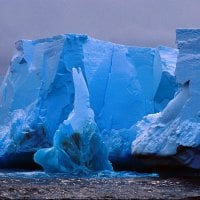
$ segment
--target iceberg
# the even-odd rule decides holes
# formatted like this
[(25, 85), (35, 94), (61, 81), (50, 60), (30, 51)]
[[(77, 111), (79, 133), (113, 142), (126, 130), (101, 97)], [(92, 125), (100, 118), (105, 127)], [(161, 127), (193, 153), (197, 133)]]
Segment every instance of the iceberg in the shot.
[(132, 142), (132, 154), (141, 158), (143, 161), (148, 163), (152, 166), (167, 166), (173, 168), (179, 168), (183, 167), (196, 170), (200, 170), (200, 156), (199, 152), (200, 148), (200, 120), (199, 116), (200, 106), (200, 94), (199, 89), (200, 85), (199, 78), (200, 73), (199, 69), (200, 55), (200, 30), (192, 29), (178, 29), (176, 33), (179, 52), (176, 70), (175, 73), (179, 88), (174, 98), (168, 104), (164, 110), (156, 114), (151, 114), (146, 116), (141, 120), (137, 124), (138, 137)]
[[(16, 43), (17, 52), (12, 59), (11, 64), (0, 87), (0, 167), (16, 165), (19, 167), (30, 166), (34, 164), (33, 157), (35, 153), (35, 161), (43, 166), (48, 171), (54, 170), (65, 171), (70, 169), (63, 163), (59, 168), (58, 164), (67, 154), (71, 162), (72, 169), (79, 169), (68, 151), (62, 154), (63, 150), (60, 146), (63, 140), (68, 140), (72, 142), (80, 137), (74, 133), (74, 128), (70, 129), (66, 122), (73, 123), (69, 120), (77, 105), (76, 112), (80, 114), (83, 108), (88, 107), (87, 111), (93, 113), (92, 122), (89, 126), (85, 126), (84, 130), (79, 130), (81, 141), (90, 142), (87, 137), (95, 137), (94, 142), (97, 146), (101, 146), (103, 151), (99, 156), (98, 159), (104, 154), (103, 146), (101, 142), (105, 143), (111, 161), (130, 158), (131, 154), (131, 142), (136, 138), (135, 124), (146, 115), (161, 111), (169, 101), (173, 98), (177, 88), (174, 75), (177, 56), (177, 50), (170, 48), (161, 46), (156, 48), (134, 47), (116, 44), (109, 42), (94, 39), (86, 35), (70, 34), (66, 34), (38, 40), (21, 40)], [(76, 95), (82, 94), (88, 94), (89, 102), (85, 101), (81, 103), (86, 105), (78, 105), (79, 101), (76, 100)], [(46, 157), (47, 154), (51, 154), (54, 161), (45, 162), (42, 158)], [(81, 77), (84, 78), (85, 83), (81, 85), (77, 85), (76, 80)], [(88, 117), (80, 115), (80, 119), (76, 113), (75, 121), (83, 120)], [(86, 149), (86, 155), (91, 155), (90, 151)], [(75, 152), (73, 145), (69, 151)], [(24, 158), (20, 164), (18, 162), (22, 157)], [(82, 157), (77, 158), (81, 164)], [(92, 133), (88, 133), (87, 129), (91, 129)], [(80, 70), (78, 74), (73, 70)], [(96, 170), (99, 167), (91, 167)], [(106, 155), (101, 158), (105, 159)], [(78, 90), (80, 94), (76, 94)], [(80, 154), (80, 150), (76, 153)]]
[(28, 153), (30, 159), (25, 159), (24, 162), (19, 164), (21, 166), (26, 165), (26, 163), (33, 162), (32, 156), (38, 148), (52, 146), (52, 139), (55, 132), (60, 124), (71, 111), (73, 107), (72, 103), (74, 96), (72, 77), (71, 74), (62, 63), (62, 51), (64, 40), (64, 36), (58, 36), (44, 40), (40, 40), (34, 41), (24, 40), (16, 42), (17, 53), (13, 58), (9, 69), (1, 86), (0, 93), (0, 141), (1, 145), (0, 152), (0, 161), (2, 166), (10, 166), (14, 159), (17, 165), (17, 160)]
[[(137, 134), (137, 130), (136, 125), (137, 123), (145, 113), (154, 113), (163, 109), (169, 101), (173, 98), (175, 93), (177, 90), (177, 84), (175, 78), (175, 70), (178, 50), (163, 46), (160, 46), (155, 49), (154, 54), (154, 58), (149, 62), (147, 56), (145, 61), (142, 60), (144, 56), (141, 54), (141, 50), (137, 49), (137, 51), (131, 49), (129, 56), (132, 56), (132, 63), (137, 67), (138, 73), (141, 77), (139, 80), (140, 85), (142, 85), (142, 93), (145, 89), (147, 94), (149, 92), (149, 97), (145, 96), (146, 102), (144, 101), (147, 105), (141, 106), (145, 104), (139, 103), (139, 96), (134, 97), (135, 101), (131, 100), (131, 96), (127, 97), (127, 100), (123, 99), (122, 104), (130, 100), (133, 103), (126, 108), (122, 107), (126, 113), (131, 106), (135, 110), (131, 110), (132, 115), (135, 115), (135, 121), (132, 121), (132, 125), (128, 129), (125, 125), (124, 127), (119, 129), (113, 129), (109, 130), (104, 128), (102, 132), (102, 136), (108, 148), (109, 152), (109, 158), (112, 163), (114, 168), (121, 169), (139, 169), (138, 165), (139, 161), (131, 155), (131, 144), (135, 139)], [(121, 100), (120, 94), (127, 91), (125, 89), (121, 89), (119, 93), (118, 100)], [(118, 111), (118, 107), (121, 104), (116, 104), (116, 111)], [(112, 103), (114, 96), (108, 102)], [(152, 79), (148, 83), (148, 78), (151, 78), (153, 75)], [(125, 114), (123, 119), (127, 119)], [(112, 94), (113, 90), (111, 89), (110, 93)], [(138, 76), (133, 79), (137, 80)], [(137, 114), (137, 110), (140, 114), (142, 115)], [(119, 72), (122, 74), (125, 72)], [(151, 66), (151, 68), (147, 67)], [(149, 69), (149, 73), (147, 69)]]
[(73, 76), (75, 91), (74, 107), (73, 110), (68, 117), (59, 127), (54, 136), (54, 140), (53, 147), (51, 148), (42, 149), (38, 150), (34, 156), (34, 160), (39, 164), (42, 165), (46, 172), (60, 172), (83, 173), (87, 173), (90, 171), (111, 170), (112, 168), (111, 164), (108, 160), (108, 153), (106, 148), (99, 134), (98, 128), (94, 120), (94, 115), (93, 111), (90, 107), (89, 98), (89, 94), (86, 83), (82, 74), (81, 69), (73, 69)]

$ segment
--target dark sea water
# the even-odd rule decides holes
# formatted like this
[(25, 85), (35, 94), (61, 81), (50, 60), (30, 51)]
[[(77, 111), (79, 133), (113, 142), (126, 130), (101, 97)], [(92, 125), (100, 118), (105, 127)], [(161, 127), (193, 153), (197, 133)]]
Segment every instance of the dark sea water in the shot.
[(61, 178), (59, 177), (66, 178), (132, 178), (151, 177), (158, 177), (159, 175), (155, 173), (141, 173), (129, 171), (122, 171), (118, 172), (112, 171), (103, 171), (94, 173), (86, 174), (76, 174), (58, 173), (50, 173), (48, 174), (42, 171), (27, 171), (23, 170), (19, 171), (13, 170), (0, 170), (0, 177), (5, 178)]

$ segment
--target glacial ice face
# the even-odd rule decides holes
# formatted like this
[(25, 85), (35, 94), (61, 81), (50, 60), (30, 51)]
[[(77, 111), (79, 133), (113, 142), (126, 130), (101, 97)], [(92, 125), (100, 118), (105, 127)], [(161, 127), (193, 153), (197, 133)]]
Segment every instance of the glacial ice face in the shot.
[(175, 77), (175, 69), (177, 58), (178, 51), (177, 50), (162, 46), (159, 46), (156, 50), (154, 62), (154, 71), (153, 69), (154, 75), (154, 112), (158, 112), (163, 110), (171, 99), (173, 99), (174, 95), (177, 90), (177, 85)]
[[(168, 96), (166, 95), (161, 100), (156, 95), (157, 89), (161, 83), (165, 87), (171, 85), (176, 86), (174, 76), (175, 66), (176, 62), (177, 50), (166, 48), (162, 55), (163, 57), (156, 57), (155, 54), (161, 51), (162, 47), (158, 47), (157, 49), (149, 48), (130, 47), (92, 39), (91, 39), (83, 46), (85, 73), (90, 94), (91, 104), (95, 114), (95, 119), (100, 129), (101, 130), (124, 129), (124, 128), (128, 129), (146, 114), (149, 113), (154, 113), (154, 102), (158, 101), (158, 104), (163, 101), (167, 102), (173, 97), (172, 93), (176, 90), (172, 86), (168, 90)], [(156, 68), (160, 68), (160, 72), (155, 78), (154, 71), (159, 70)], [(168, 77), (163, 81), (161, 81), (161, 77)], [(159, 112), (164, 106), (159, 106)], [(154, 81), (156, 81), (156, 85), (154, 87)], [(167, 57), (163, 56), (164, 52)], [(162, 63), (160, 67), (158, 63)], [(168, 75), (162, 75), (166, 73)]]
[[(177, 85), (175, 79), (175, 69), (178, 50), (162, 46), (158, 46), (153, 53), (152, 49), (144, 48), (139, 49), (131, 48), (129, 50), (128, 56), (130, 60), (132, 65), (130, 69), (135, 69), (137, 75), (134, 77), (131, 71), (127, 71), (126, 77), (132, 76), (131, 81), (129, 79), (128, 89), (122, 87), (117, 94), (117, 101), (121, 102), (116, 104), (116, 114), (119, 110), (118, 107), (122, 107), (124, 113), (131, 111), (130, 116), (134, 114), (134, 120), (131, 127), (123, 126), (123, 128), (117, 129), (103, 129), (102, 134), (104, 140), (109, 150), (109, 159), (113, 162), (118, 162), (131, 160), (131, 145), (132, 141), (134, 141), (137, 134), (135, 124), (139, 120), (147, 113), (153, 113), (157, 111), (161, 111), (172, 98), (177, 90)], [(107, 101), (111, 104), (116, 97), (111, 97)], [(131, 102), (127, 107), (123, 106), (124, 102), (125, 103)], [(119, 68), (123, 70), (118, 75), (125, 73), (123, 67)], [(113, 94), (112, 86), (109, 94)], [(122, 120), (127, 119), (125, 113)], [(127, 98), (124, 99), (126, 92), (128, 93)], [(119, 58), (119, 64), (122, 58), (118, 56)], [(117, 87), (118, 90), (121, 87)], [(107, 108), (108, 110), (111, 108)], [(121, 112), (117, 114), (121, 114)]]
[[(138, 49), (134, 48), (114, 47), (113, 49), (112, 62), (110, 67), (110, 71), (108, 77), (107, 87), (105, 92), (104, 103), (101, 109), (100, 113), (97, 113), (96, 118), (98, 124), (101, 130), (106, 129), (110, 130), (115, 129), (129, 128), (139, 119), (146, 113), (153, 112), (153, 96), (152, 91), (153, 77), (153, 57), (154, 49)], [(137, 63), (138, 61), (131, 58), (135, 56), (138, 60), (145, 55), (147, 59), (142, 63)], [(146, 82), (145, 84), (143, 78), (146, 77)], [(144, 72), (144, 77), (140, 75)]]
[(94, 114), (90, 106), (89, 97), (89, 93), (83, 76), (80, 68), (78, 69), (73, 69), (73, 76), (75, 91), (74, 107), (67, 120), (64, 121), (59, 127), (54, 136), (54, 146), (51, 148), (42, 149), (38, 150), (34, 156), (34, 160), (39, 164), (48, 172), (63, 172), (86, 173), (91, 170), (95, 171), (104, 170), (109, 170), (113, 168), (108, 160), (108, 153), (106, 148), (100, 137), (98, 128), (94, 120)]
[(6, 154), (24, 152), (35, 152), (38, 148), (48, 146), (52, 143), (53, 136), (61, 121), (71, 112), (74, 92), (71, 74), (62, 63), (62, 53), (64, 41), (64, 36), (58, 36), (46, 40), (28, 41), (19, 41), (16, 45), (18, 52), (13, 58), (12, 63), (1, 87), (0, 94), (1, 99), (0, 116), (1, 120), (0, 125), (1, 127), (0, 142), (4, 148), (0, 148), (0, 156), (9, 156)]
[[(140, 80), (137, 76), (136, 66), (129, 58), (129, 51), (133, 50), (133, 56), (138, 57), (146, 56), (147, 59), (141, 67), (146, 68), (146, 79), (150, 86), (153, 81), (152, 73), (153, 73), (152, 69), (154, 54), (154, 49), (146, 48), (133, 48), (125, 46), (102, 42), (91, 39), (84, 47), (84, 54), (85, 72), (87, 79), (89, 91), (90, 91), (91, 105), (95, 113), (95, 119), (100, 129), (101, 130), (106, 129), (110, 130), (113, 129), (130, 128), (137, 119), (142, 117), (144, 113), (153, 112), (152, 102), (154, 98), (148, 94), (149, 92), (142, 91)], [(137, 109), (140, 105), (141, 110)], [(151, 104), (150, 108), (147, 104)], [(134, 116), (131, 114), (135, 112)]]
[[(177, 51), (166, 47), (150, 48), (131, 47), (98, 40), (89, 37), (85, 35), (67, 34), (33, 41), (29, 40), (22, 40), (16, 43), (17, 53), (13, 58), (9, 69), (0, 87), (0, 166), (1, 164), (1, 158), (5, 162), (11, 153), (13, 158), (27, 152), (34, 153), (39, 149), (52, 146), (54, 142), (54, 136), (57, 131), (65, 119), (67, 119), (74, 108), (74, 95), (75, 97), (74, 83), (72, 75), (72, 68), (81, 68), (89, 92), (90, 104), (91, 108), (94, 112), (94, 119), (99, 130), (103, 140), (109, 148), (109, 153), (115, 158), (126, 156), (131, 154), (131, 142), (135, 137), (135, 129), (134, 124), (145, 115), (151, 113), (162, 110), (164, 106), (173, 96), (175, 90), (174, 73)], [(122, 153), (118, 154), (120, 147), (125, 147)], [(162, 88), (169, 88), (165, 94)]]
[[(200, 120), (199, 116), (200, 110), (200, 94), (199, 90), (200, 84), (199, 78), (200, 74), (199, 66), (200, 60), (199, 54), (200, 50), (200, 30), (184, 29), (177, 29), (177, 42), (179, 50), (178, 60), (176, 70), (176, 78), (179, 85), (179, 90), (174, 99), (170, 101), (166, 108), (161, 113), (146, 116), (137, 124), (139, 135), (134, 142), (133, 140), (132, 149), (133, 154), (168, 156), (171, 155), (176, 155), (177, 160), (184, 165), (196, 169), (200, 169), (200, 158), (199, 154), (200, 138)], [(184, 150), (184, 154), (179, 154), (179, 149)]]

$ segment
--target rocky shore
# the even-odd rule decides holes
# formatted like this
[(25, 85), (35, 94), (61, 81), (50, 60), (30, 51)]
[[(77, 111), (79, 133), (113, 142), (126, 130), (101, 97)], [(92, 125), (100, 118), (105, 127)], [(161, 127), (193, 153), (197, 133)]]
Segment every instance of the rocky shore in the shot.
[(165, 178), (153, 177), (131, 178), (20, 178), (0, 177), (0, 199), (61, 199), (65, 198), (74, 199), (200, 199), (200, 181), (199, 177), (179, 178)]

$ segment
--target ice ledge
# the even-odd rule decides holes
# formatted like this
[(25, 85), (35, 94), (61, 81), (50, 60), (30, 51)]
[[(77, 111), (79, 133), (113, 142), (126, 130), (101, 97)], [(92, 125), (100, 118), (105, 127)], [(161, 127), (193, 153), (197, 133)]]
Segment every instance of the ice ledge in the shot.
[[(162, 157), (174, 159), (178, 162), (180, 166), (186, 167), (197, 170), (200, 170), (200, 156), (199, 152), (200, 140), (200, 119), (199, 115), (200, 109), (200, 91), (199, 93), (200, 84), (199, 80), (200, 74), (200, 60), (198, 55), (200, 54), (200, 29), (177, 29), (177, 40), (179, 52), (175, 76), (176, 74), (176, 79), (179, 84), (179, 89), (174, 98), (168, 104), (162, 112), (144, 117), (142, 121), (138, 122), (138, 136), (132, 144), (132, 154), (139, 156), (146, 156), (146, 162), (152, 164), (154, 159), (156, 158), (158, 163)], [(172, 167), (174, 163), (170, 163), (165, 162), (165, 167)]]

